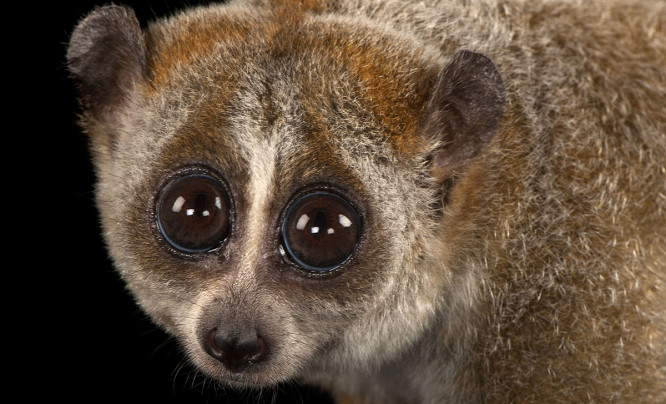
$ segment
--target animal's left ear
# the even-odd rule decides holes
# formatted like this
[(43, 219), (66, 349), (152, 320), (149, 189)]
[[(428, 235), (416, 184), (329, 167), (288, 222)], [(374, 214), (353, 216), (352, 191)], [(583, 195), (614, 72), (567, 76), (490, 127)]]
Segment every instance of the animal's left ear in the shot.
[(461, 171), (477, 156), (483, 151), (496, 134), (505, 109), (505, 91), (503, 81), (499, 72), (492, 61), (482, 54), (469, 51), (459, 51), (440, 73), (435, 87), (425, 110), (423, 121), (424, 134), (428, 140), (436, 142), (438, 146), (431, 158), (431, 171), (438, 180), (445, 180)]

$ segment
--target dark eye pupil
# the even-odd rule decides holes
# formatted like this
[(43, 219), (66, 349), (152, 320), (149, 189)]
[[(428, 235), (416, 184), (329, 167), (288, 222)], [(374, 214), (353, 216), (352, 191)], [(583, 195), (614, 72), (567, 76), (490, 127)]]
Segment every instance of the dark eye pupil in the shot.
[(208, 176), (196, 174), (174, 180), (163, 189), (157, 204), (158, 227), (165, 238), (173, 247), (185, 252), (204, 252), (213, 249), (223, 242), (228, 233), (230, 216), (228, 198), (224, 187), (216, 180)]
[(334, 194), (323, 192), (318, 192), (301, 197), (288, 209), (282, 228), (283, 241), (286, 252), (294, 262), (305, 269), (317, 271), (327, 271), (337, 268), (349, 258), (354, 250), (358, 240), (360, 225), (358, 215), (352, 206), (345, 200)]

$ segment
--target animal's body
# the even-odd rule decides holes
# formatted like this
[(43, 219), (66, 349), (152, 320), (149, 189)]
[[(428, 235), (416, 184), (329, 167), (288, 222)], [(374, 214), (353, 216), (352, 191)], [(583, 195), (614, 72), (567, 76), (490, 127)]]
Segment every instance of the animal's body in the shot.
[(130, 10), (115, 5), (97, 9), (75, 29), (68, 53), (69, 66), (81, 90), (82, 126), (89, 135), (98, 177), (97, 197), (105, 238), (116, 267), (143, 310), (180, 341), (191, 361), (211, 377), (232, 386), (263, 387), (292, 379), (325, 387), (342, 403), (666, 402), (666, 4), (661, 1), (556, 1), (256, 0), (192, 9), (141, 28)]

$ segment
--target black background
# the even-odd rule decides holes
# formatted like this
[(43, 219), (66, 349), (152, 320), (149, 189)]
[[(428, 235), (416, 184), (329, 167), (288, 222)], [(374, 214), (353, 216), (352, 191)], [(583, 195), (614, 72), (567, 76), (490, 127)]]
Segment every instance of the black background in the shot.
[[(5, 66), (12, 72), (3, 74), (11, 94), (4, 93), (10, 108), (5, 107), (5, 135), (3, 144), (5, 188), (2, 205), (11, 225), (11, 242), (5, 245), (6, 264), (4, 272), (13, 276), (4, 278), (5, 312), (10, 314), (11, 325), (5, 327), (5, 348), (15, 370), (4, 384), (21, 399), (43, 398), (82, 402), (212, 403), (326, 402), (326, 396), (313, 389), (287, 385), (260, 392), (232, 392), (206, 379), (187, 363), (176, 342), (154, 326), (135, 305), (112, 267), (104, 249), (93, 201), (94, 175), (87, 151), (87, 140), (76, 125), (78, 107), (74, 87), (66, 72), (65, 55), (69, 36), (77, 22), (96, 6), (108, 3), (103, 1), (27, 3), (5, 14), (5, 29), (12, 24), (4, 39)], [(116, 2), (132, 6), (142, 24), (159, 17), (171, 14), (187, 6), (206, 2), (161, 0)]]

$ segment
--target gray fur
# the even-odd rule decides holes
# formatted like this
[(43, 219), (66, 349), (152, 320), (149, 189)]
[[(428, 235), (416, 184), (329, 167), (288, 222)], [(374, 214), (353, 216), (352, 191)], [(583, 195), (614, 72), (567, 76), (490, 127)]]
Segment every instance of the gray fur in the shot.
[[(497, 0), (443, 1), (363, 0), (239, 1), (193, 9), (155, 22), (142, 32), (131, 10), (114, 6), (97, 9), (74, 30), (68, 53), (69, 67), (81, 91), (82, 126), (89, 135), (98, 178), (97, 200), (107, 244), (117, 269), (143, 310), (182, 343), (189, 359), (211, 377), (234, 387), (264, 387), (292, 379), (329, 388), (340, 403), (666, 402), (666, 4), (656, 1)], [(361, 240), (351, 259), (331, 275), (307, 274), (284, 261), (279, 252), (279, 222), (290, 200), (318, 183), (346, 196), (364, 218)], [(234, 205), (234, 226), (228, 242), (218, 250), (192, 258), (172, 250), (160, 236), (155, 221), (155, 199), (168, 179), (193, 166), (213, 171), (226, 179)], [(205, 351), (201, 336), (217, 321), (226, 321), (240, 332), (260, 328), (270, 349), (267, 359), (243, 372), (232, 372)]]

